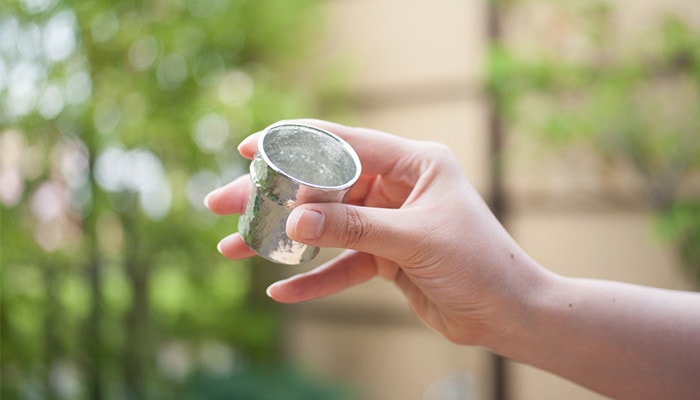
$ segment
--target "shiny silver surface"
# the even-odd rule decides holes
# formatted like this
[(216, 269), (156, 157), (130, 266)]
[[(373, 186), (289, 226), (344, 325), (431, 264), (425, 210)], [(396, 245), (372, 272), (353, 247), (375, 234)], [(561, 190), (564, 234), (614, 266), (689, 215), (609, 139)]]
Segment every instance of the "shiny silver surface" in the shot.
[(267, 128), (259, 140), (257, 152), (250, 166), (251, 192), (245, 213), (239, 219), (239, 231), (247, 245), (258, 254), (273, 262), (292, 265), (309, 261), (318, 254), (319, 248), (292, 241), (285, 233), (286, 222), (290, 212), (299, 203), (342, 202), (349, 189), (359, 178), (361, 170), (359, 159), (349, 144), (331, 133), (314, 127), (298, 124), (278, 124)]

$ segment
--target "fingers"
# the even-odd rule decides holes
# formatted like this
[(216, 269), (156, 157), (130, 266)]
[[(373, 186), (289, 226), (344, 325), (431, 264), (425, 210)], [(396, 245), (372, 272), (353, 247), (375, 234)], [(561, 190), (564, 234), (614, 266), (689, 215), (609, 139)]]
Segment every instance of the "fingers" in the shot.
[[(420, 147), (413, 141), (388, 134), (383, 132), (362, 128), (350, 127), (326, 121), (313, 119), (282, 120), (274, 124), (291, 123), (300, 123), (316, 127), (330, 132), (337, 135), (347, 141), (357, 153), (362, 163), (363, 173), (375, 175), (386, 174), (393, 170), (397, 162), (404, 160), (407, 152), (413, 152)], [(262, 132), (257, 132), (243, 140), (237, 149), (244, 158), (252, 159), (257, 148), (258, 140)]]
[(239, 153), (244, 157), (248, 159), (252, 160), (257, 149), (258, 140), (261, 132), (256, 133), (252, 134), (246, 138), (239, 144), (238, 149)]
[[(380, 207), (398, 208), (403, 203), (420, 177), (424, 166), (424, 148), (416, 142), (369, 129), (355, 128), (318, 120), (295, 120), (279, 122), (302, 123), (332, 132), (347, 141), (357, 152), (363, 167), (363, 176), (349, 194), (348, 202), (371, 207), (361, 207), (344, 204), (302, 204), (292, 211), (287, 224), (287, 234), (294, 240), (320, 247), (337, 247), (353, 249), (397, 261), (405, 259), (415, 252), (420, 238), (414, 226), (405, 228), (399, 222), (407, 219), (406, 210), (399, 219), (395, 210)], [(325, 269), (293, 278), (288, 282), (270, 288), (271, 296), (280, 300), (294, 302), (304, 298), (324, 296), (365, 280), (377, 274), (373, 262), (359, 263), (362, 258), (374, 259), (371, 255), (354, 255), (334, 261)], [(245, 175), (208, 195), (205, 200), (208, 207), (217, 214), (244, 213), (250, 190), (249, 176)], [(255, 255), (244, 243), (239, 235), (235, 234), (221, 240), (218, 248), (226, 257), (236, 259)], [(261, 131), (244, 139), (238, 147), (241, 156), (251, 160), (256, 152)], [(315, 290), (307, 286), (317, 284), (319, 279), (324, 279), (325, 284)], [(357, 274), (346, 271), (347, 265), (358, 265)], [(359, 264), (372, 266), (368, 271)]]
[(385, 175), (390, 173), (398, 163), (404, 160), (407, 154), (414, 151), (416, 146), (414, 142), (407, 139), (387, 134), (383, 132), (362, 128), (350, 127), (326, 121), (318, 120), (301, 120), (300, 122), (308, 124), (331, 132), (339, 136), (349, 143), (357, 153), (360, 159), (362, 165), (363, 173), (374, 175)]
[(250, 191), (250, 176), (247, 174), (238, 178), (226, 185), (213, 191), (206, 196), (204, 200), (207, 207), (216, 214), (241, 214), (245, 209)]
[(284, 303), (295, 303), (332, 295), (345, 289), (365, 282), (377, 275), (377, 269), (372, 256), (368, 254), (353, 251), (349, 251), (328, 263), (308, 272), (296, 275), (285, 280), (276, 282), (268, 287), (267, 294), (274, 300)]
[(230, 259), (236, 260), (250, 257), (256, 255), (245, 243), (239, 233), (235, 233), (228, 236), (221, 240), (217, 246), (217, 248), (221, 254)]
[[(420, 243), (421, 238), (416, 219), (407, 216), (407, 211), (402, 209), (401, 214), (397, 214), (398, 210), (356, 206), (339, 203), (323, 203), (321, 204), (303, 204), (298, 206), (291, 212), (287, 221), (286, 230), (287, 235), (293, 240), (319, 247), (336, 247), (357, 250), (379, 256), (399, 263), (414, 254)], [(407, 227), (400, 221), (407, 220), (413, 220), (411, 226)]]

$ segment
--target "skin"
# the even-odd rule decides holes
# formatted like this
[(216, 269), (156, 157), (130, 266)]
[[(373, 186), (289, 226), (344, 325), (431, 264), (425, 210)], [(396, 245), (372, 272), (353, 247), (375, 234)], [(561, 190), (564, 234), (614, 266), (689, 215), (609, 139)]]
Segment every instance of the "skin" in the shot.
[[(687, 399), (700, 397), (700, 295), (613, 282), (562, 277), (546, 269), (526, 254), (503, 228), (464, 175), (450, 150), (442, 144), (409, 140), (373, 130), (353, 128), (318, 120), (297, 120), (339, 134), (355, 148), (363, 164), (363, 175), (348, 195), (347, 204), (301, 204), (292, 211), (287, 223), (287, 234), (291, 239), (316, 246), (352, 249), (314, 270), (272, 284), (266, 291), (271, 298), (282, 303), (296, 303), (330, 295), (378, 276), (393, 282), (401, 290), (414, 313), (427, 325), (457, 344), (482, 346), (516, 361), (547, 370), (607, 396), (624, 399)], [(204, 201), (213, 212), (223, 215), (243, 212), (249, 194), (247, 174), (209, 194)], [(219, 242), (219, 251), (231, 260), (254, 256), (236, 232)], [(253, 159), (259, 134), (253, 134), (241, 143), (239, 150), (243, 157)]]

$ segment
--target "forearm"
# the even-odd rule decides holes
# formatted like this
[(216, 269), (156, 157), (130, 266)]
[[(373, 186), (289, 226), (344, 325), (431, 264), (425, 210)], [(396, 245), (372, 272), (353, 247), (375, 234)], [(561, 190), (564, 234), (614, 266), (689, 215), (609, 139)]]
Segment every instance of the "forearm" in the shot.
[(697, 397), (700, 389), (700, 294), (670, 291), (612, 282), (564, 278), (549, 274), (535, 293), (528, 297), (526, 311), (515, 318), (516, 323), (510, 326), (509, 336), (493, 346), (494, 350), (512, 359), (550, 371), (596, 391), (616, 398), (649, 399), (667, 398), (680, 399)]

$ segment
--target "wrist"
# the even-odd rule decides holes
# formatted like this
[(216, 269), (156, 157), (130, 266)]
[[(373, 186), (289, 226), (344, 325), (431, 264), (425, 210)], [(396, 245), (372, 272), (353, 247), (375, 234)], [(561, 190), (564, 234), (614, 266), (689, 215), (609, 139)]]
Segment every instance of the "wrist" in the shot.
[(515, 360), (520, 361), (529, 358), (528, 351), (535, 348), (542, 337), (538, 332), (541, 320), (560, 291), (565, 278), (545, 269), (523, 253), (523, 261), (516, 266), (519, 273), (509, 275), (510, 281), (505, 284), (505, 290), (501, 291), (493, 316), (489, 321), (487, 332), (480, 345), (496, 353)]

